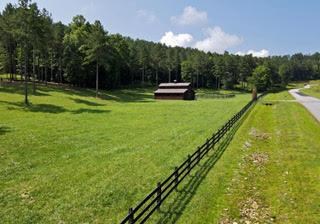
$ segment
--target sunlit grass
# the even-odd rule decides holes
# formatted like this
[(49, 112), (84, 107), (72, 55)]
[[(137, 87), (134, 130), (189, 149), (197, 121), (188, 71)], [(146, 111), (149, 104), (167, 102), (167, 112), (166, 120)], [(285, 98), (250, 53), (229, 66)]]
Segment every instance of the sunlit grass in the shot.
[(320, 80), (313, 80), (315, 81), (310, 81), (310, 88), (306, 89), (303, 89), (300, 91), (308, 95), (319, 98), (320, 100)]
[(154, 101), (151, 89), (135, 89), (108, 91), (101, 91), (100, 98), (96, 99), (93, 90), (65, 89), (42, 86), (38, 88), (36, 95), (30, 95), (30, 107), (23, 104), (23, 86), (8, 85), (0, 88), (0, 216), (3, 223), (84, 223), (116, 223), (124, 216), (128, 208), (134, 205), (140, 200), (178, 165), (184, 160), (186, 155), (190, 153), (250, 100), (250, 94), (237, 94), (235, 98), (227, 99), (206, 99), (194, 101)]

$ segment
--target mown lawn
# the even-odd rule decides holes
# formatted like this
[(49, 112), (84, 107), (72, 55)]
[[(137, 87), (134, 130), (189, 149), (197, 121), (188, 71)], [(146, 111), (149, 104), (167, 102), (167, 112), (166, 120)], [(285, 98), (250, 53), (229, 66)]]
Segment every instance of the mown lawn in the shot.
[(299, 90), (302, 92), (306, 94), (320, 99), (320, 80), (313, 80), (315, 81), (310, 81), (309, 84), (310, 84), (310, 88), (306, 89)]
[[(320, 194), (320, 125), (300, 104), (291, 101), (285, 102), (289, 97), (285, 91), (280, 93), (267, 95), (250, 113), (219, 160), (213, 164), (200, 185), (189, 192), (189, 200), (182, 207), (183, 212), (172, 216), (172, 220), (177, 223), (285, 223), (320, 223), (320, 206), (319, 202)], [(272, 106), (264, 106), (264, 101), (273, 102)]]
[(225, 99), (203, 99), (195, 101), (154, 101), (151, 89), (142, 89), (122, 90), (103, 92), (100, 99), (95, 99), (92, 90), (81, 90), (40, 87), (35, 95), (30, 96), (31, 105), (27, 108), (23, 104), (23, 86), (9, 85), (0, 88), (0, 211), (1, 223), (116, 223), (125, 215), (128, 208), (134, 205), (146, 195), (154, 186), (171, 172), (175, 166), (184, 160), (186, 155), (190, 153), (250, 100), (250, 94), (237, 94), (235, 98)]

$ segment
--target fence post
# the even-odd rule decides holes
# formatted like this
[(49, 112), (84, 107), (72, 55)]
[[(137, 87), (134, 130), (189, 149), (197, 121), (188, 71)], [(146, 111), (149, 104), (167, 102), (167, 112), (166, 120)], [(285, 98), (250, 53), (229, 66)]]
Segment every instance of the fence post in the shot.
[(129, 208), (129, 213), (128, 211), (129, 217), (128, 221), (129, 223), (130, 224), (134, 224), (134, 217), (133, 208)]
[(157, 187), (157, 205), (158, 209), (160, 209), (161, 201), (161, 192), (162, 194), (161, 188), (161, 184), (162, 183), (158, 182)]
[(201, 150), (199, 146), (198, 149), (198, 157), (197, 155), (198, 159), (198, 162), (200, 162), (200, 158)]
[(178, 177), (179, 179), (178, 171), (178, 167), (175, 167), (175, 173), (174, 171), (175, 175), (175, 181), (177, 187), (177, 185), (179, 180)]

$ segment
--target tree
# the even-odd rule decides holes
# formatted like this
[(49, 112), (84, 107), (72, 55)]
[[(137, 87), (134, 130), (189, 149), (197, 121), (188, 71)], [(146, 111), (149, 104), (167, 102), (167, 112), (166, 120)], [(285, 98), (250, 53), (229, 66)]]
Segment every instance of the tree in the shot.
[(0, 45), (3, 49), (2, 62), (3, 69), (4, 69), (10, 73), (10, 79), (13, 80), (13, 76), (16, 71), (16, 66), (15, 61), (17, 44), (16, 33), (15, 31), (16, 27), (17, 10), (11, 3), (7, 4), (4, 10), (0, 15)]
[(151, 59), (152, 65), (155, 70), (155, 82), (157, 86), (159, 82), (159, 71), (161, 67), (161, 63), (165, 63), (164, 62), (163, 60), (165, 56), (165, 52), (163, 50), (163, 46), (160, 44), (155, 44), (151, 50)]
[(63, 40), (65, 33), (66, 27), (60, 22), (53, 24), (53, 49), (54, 53), (58, 59), (57, 63), (58, 65), (59, 77), (58, 79), (61, 84), (63, 80), (62, 75), (62, 61), (64, 45), (63, 44)]
[(35, 66), (36, 60), (36, 53), (42, 51), (44, 55), (48, 53), (48, 45), (51, 41), (51, 29), (52, 21), (48, 13), (44, 8), (41, 12), (38, 8), (36, 3), (34, 3), (29, 5), (30, 27), (30, 34), (32, 41), (31, 45), (32, 47), (32, 61), (33, 66), (32, 75), (33, 88), (33, 92), (34, 94), (36, 90), (35, 87), (36, 64)]
[(281, 79), (281, 84), (285, 87), (288, 83), (291, 77), (292, 72), (289, 64), (282, 64), (281, 66), (280, 64), (279, 71), (279, 75)]
[(222, 57), (216, 57), (214, 62), (213, 73), (216, 79), (216, 88), (219, 89), (220, 87), (221, 78), (225, 75), (226, 71), (225, 68), (225, 64)]
[(253, 72), (251, 77), (249, 78), (249, 82), (259, 91), (265, 91), (270, 85), (271, 69), (264, 65), (259, 65), (261, 66), (256, 67)]
[(150, 55), (146, 45), (144, 41), (140, 41), (140, 40), (137, 42), (138, 46), (138, 60), (140, 65), (141, 73), (141, 84), (143, 85), (145, 84), (145, 80), (146, 68), (148, 67), (150, 60)]
[(223, 84), (223, 87), (226, 89), (232, 89), (238, 79), (238, 71), (237, 69), (238, 67), (234, 58), (234, 57), (227, 52), (225, 52), (224, 57), (223, 56), (225, 63), (225, 72), (221, 79)]
[(168, 70), (168, 82), (171, 82), (172, 79), (171, 74), (175, 64), (174, 57), (174, 52), (173, 48), (167, 48), (166, 53), (166, 61), (165, 63)]
[(88, 64), (84, 63), (86, 55), (85, 55), (84, 51), (80, 51), (80, 48), (87, 43), (88, 34), (90, 29), (90, 25), (82, 15), (79, 15), (74, 17), (72, 21), (69, 25), (68, 29), (64, 37), (63, 42), (64, 47), (63, 58), (64, 69), (66, 73), (66, 81), (70, 83), (74, 84), (78, 86), (87, 86), (88, 74)]
[(192, 62), (188, 60), (186, 60), (181, 63), (181, 71), (182, 79), (185, 81), (191, 82), (192, 81), (192, 77), (195, 72)]
[(98, 97), (99, 85), (99, 66), (103, 66), (107, 60), (107, 51), (108, 49), (107, 34), (104, 30), (103, 26), (101, 25), (100, 21), (95, 21), (93, 25), (91, 25), (89, 34), (88, 34), (86, 42), (81, 46), (81, 50), (85, 53), (84, 64), (95, 63), (96, 65), (96, 97)]
[(114, 34), (109, 36), (108, 54), (105, 55), (107, 60), (109, 61), (108, 66), (109, 64), (110, 70), (108, 71), (112, 72), (112, 83), (109, 85), (114, 88), (120, 86), (121, 82), (125, 84), (125, 80), (121, 80), (125, 77), (125, 74), (127, 74), (127, 70), (129, 65), (129, 58), (130, 56), (129, 47), (127, 43), (125, 38), (118, 34)]
[(252, 55), (246, 55), (244, 56), (239, 58), (239, 63), (238, 67), (239, 73), (239, 81), (241, 82), (242, 88), (244, 88), (244, 84), (247, 80), (248, 77), (252, 75), (251, 74), (254, 68), (254, 63), (252, 61)]
[(129, 70), (129, 74), (131, 81), (131, 85), (133, 85), (135, 81), (135, 75), (139, 73), (140, 64), (139, 63), (139, 58), (137, 57), (138, 53), (138, 47), (133, 40), (129, 38), (130, 39), (127, 39), (129, 50), (128, 60)]
[(19, 0), (19, 7), (16, 16), (16, 20), (17, 24), (15, 32), (15, 34), (17, 38), (21, 45), (22, 50), (22, 56), (24, 59), (24, 94), (25, 98), (24, 101), (26, 105), (29, 105), (28, 94), (28, 67), (29, 57), (28, 59), (30, 49), (32, 44), (32, 38), (31, 23), (32, 19), (30, 13), (30, 6), (31, 1), (29, 0)]
[[(258, 58), (251, 55), (241, 56), (230, 54), (226, 51), (223, 55), (214, 53), (207, 53), (197, 49), (166, 46), (162, 44), (143, 40), (136, 40), (116, 34), (107, 35), (100, 22), (90, 23), (81, 15), (75, 16), (70, 24), (65, 25), (60, 22), (54, 24), (49, 13), (44, 9), (40, 10), (37, 5), (29, 0), (19, 0), (17, 5), (8, 4), (0, 14), (0, 66), (3, 71), (10, 74), (10, 80), (14, 79), (19, 72), (24, 78), (25, 102), (28, 103), (28, 83), (32, 74), (33, 88), (35, 92), (35, 81), (54, 81), (82, 87), (95, 87), (97, 96), (100, 85), (109, 88), (117, 88), (123, 85), (148, 82), (153, 84), (165, 80), (169, 82), (182, 79), (190, 81), (198, 87), (205, 86), (220, 88), (222, 82), (224, 88), (233, 88), (235, 84), (241, 83), (243, 87), (249, 79), (261, 89), (266, 89), (280, 84), (284, 85), (291, 80), (300, 80), (320, 78), (320, 54), (304, 55), (300, 53), (289, 56), (273, 56), (265, 58)], [(264, 66), (256, 69), (256, 65)], [(251, 74), (255, 68), (255, 74)]]

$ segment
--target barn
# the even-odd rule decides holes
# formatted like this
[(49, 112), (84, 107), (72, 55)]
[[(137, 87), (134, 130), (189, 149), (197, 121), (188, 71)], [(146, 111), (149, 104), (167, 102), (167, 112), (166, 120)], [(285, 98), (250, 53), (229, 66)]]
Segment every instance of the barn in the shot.
[(194, 100), (195, 98), (195, 93), (193, 89), (192, 91), (191, 83), (162, 83), (158, 86), (160, 87), (154, 92), (154, 98), (157, 99), (165, 99), (184, 100)]

